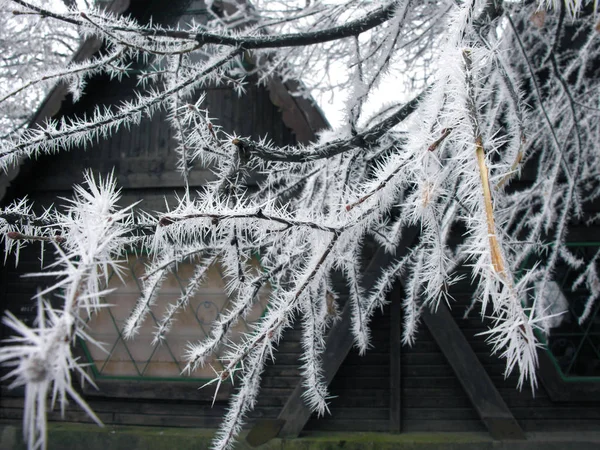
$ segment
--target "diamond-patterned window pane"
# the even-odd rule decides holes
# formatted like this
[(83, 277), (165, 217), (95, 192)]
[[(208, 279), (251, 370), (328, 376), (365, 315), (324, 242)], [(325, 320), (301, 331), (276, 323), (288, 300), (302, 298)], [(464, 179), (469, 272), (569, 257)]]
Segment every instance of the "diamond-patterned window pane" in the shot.
[[(89, 334), (96, 340), (105, 344), (106, 353), (94, 345), (86, 345), (87, 354), (94, 367), (94, 373), (99, 377), (128, 377), (158, 379), (187, 377), (209, 379), (214, 377), (215, 371), (222, 368), (219, 358), (222, 351), (215, 353), (206, 366), (190, 375), (180, 374), (186, 364), (183, 357), (188, 342), (196, 342), (207, 337), (214, 321), (231, 305), (224, 288), (226, 281), (218, 262), (210, 267), (202, 286), (186, 307), (178, 312), (171, 330), (160, 343), (152, 345), (155, 330), (170, 304), (177, 302), (185, 288), (194, 269), (193, 263), (180, 263), (176, 271), (171, 272), (161, 287), (154, 305), (135, 339), (126, 341), (122, 335), (125, 321), (141, 294), (141, 279), (144, 275), (146, 258), (130, 255), (127, 260), (122, 282), (114, 273), (109, 279), (108, 288), (116, 289), (103, 300), (112, 307), (103, 308), (89, 320)], [(268, 293), (266, 288), (259, 296), (252, 310), (232, 328), (228, 342), (238, 342), (243, 333), (251, 332), (251, 324), (260, 319), (267, 305)], [(257, 261), (254, 268), (258, 274), (260, 267)]]

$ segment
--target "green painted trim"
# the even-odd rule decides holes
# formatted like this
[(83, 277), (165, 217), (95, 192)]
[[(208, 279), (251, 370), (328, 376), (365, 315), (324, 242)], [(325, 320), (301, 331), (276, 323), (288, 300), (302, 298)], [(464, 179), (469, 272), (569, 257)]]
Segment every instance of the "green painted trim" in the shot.
[[(596, 376), (592, 376), (588, 377), (567, 375), (564, 374), (554, 355), (548, 347), (546, 336), (539, 330), (534, 330), (537, 338), (543, 345), (544, 350), (548, 355), (561, 379), (563, 381), (567, 383), (596, 383), (600, 382), (600, 377)], [(567, 242), (566, 247), (600, 247), (600, 241), (580, 242), (576, 241), (574, 242)], [(519, 278), (521, 276), (523, 269), (521, 269), (518, 274)], [(524, 264), (526, 265), (529, 259), (529, 255), (526, 259)], [(577, 333), (569, 333), (567, 334), (580, 335)], [(584, 337), (585, 333), (580, 334)]]
[(89, 363), (88, 368), (89, 366), (92, 371), (92, 373), (95, 379), (98, 378), (99, 373), (97, 368), (95, 364), (92, 362), (93, 360), (91, 353), (90, 353), (86, 343), (85, 340), (82, 339), (78, 337), (77, 340), (83, 351), (87, 360)]
[[(197, 383), (199, 382), (206, 383), (214, 380), (213, 379), (201, 378), (179, 377), (166, 377), (162, 378), (156, 377), (134, 376), (129, 376), (101, 375), (95, 379), (102, 380), (108, 380), (129, 381), (152, 382), (193, 382)], [(228, 380), (220, 384), (226, 384), (231, 382)]]

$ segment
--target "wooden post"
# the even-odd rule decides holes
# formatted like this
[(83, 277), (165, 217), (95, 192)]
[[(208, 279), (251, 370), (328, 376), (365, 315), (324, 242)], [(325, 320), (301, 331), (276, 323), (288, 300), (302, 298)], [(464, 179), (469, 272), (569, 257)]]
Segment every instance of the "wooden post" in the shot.
[[(342, 311), (340, 319), (336, 321), (327, 336), (325, 351), (323, 355), (323, 369), (325, 382), (329, 385), (348, 353), (352, 347), (354, 339), (352, 334), (351, 319), (351, 306), (348, 300)], [(308, 421), (312, 412), (306, 405), (302, 398), (302, 393), (306, 390), (301, 380), (288, 399), (277, 419), (285, 422), (278, 434), (279, 437), (297, 437)]]
[(446, 305), (441, 301), (436, 313), (432, 313), (428, 308), (424, 308), (422, 318), (452, 368), (478, 414), (494, 439), (526, 439), (523, 431), (502, 398), (468, 342), (459, 328)]
[(401, 369), (402, 325), (401, 323), (402, 319), (402, 289), (400, 283), (396, 283), (390, 295), (391, 304), (390, 351), (390, 432), (395, 433), (401, 432)]

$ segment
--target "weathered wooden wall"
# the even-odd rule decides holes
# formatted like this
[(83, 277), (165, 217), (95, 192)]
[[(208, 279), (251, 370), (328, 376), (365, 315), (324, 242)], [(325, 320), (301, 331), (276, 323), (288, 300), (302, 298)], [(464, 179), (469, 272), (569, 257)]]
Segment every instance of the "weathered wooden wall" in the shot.
[[(175, 151), (176, 143), (164, 111), (159, 111), (150, 119), (143, 120), (140, 125), (121, 129), (111, 137), (99, 141), (85, 149), (78, 148), (55, 155), (40, 157), (34, 164), (26, 164), (22, 171), (28, 174), (16, 180), (13, 195), (25, 194), (45, 200), (57, 193), (63, 194), (71, 190), (73, 183), (82, 182), (84, 169), (92, 169), (99, 174), (108, 174), (114, 170), (118, 183), (123, 189), (125, 195), (135, 195), (129, 191), (142, 189), (160, 191), (160, 195), (168, 194), (183, 186), (183, 178), (176, 168), (177, 158)], [(258, 138), (267, 136), (277, 144), (295, 144), (293, 132), (283, 123), (278, 108), (270, 101), (268, 89), (249, 85), (246, 96), (239, 97), (229, 89), (211, 89), (206, 92), (205, 108), (209, 109), (216, 125), (222, 126), (227, 133)], [(190, 186), (200, 187), (213, 178), (212, 171), (197, 164), (190, 173)], [(120, 97), (113, 97), (112, 102), (117, 103)]]
[(372, 347), (365, 355), (360, 356), (357, 349), (353, 348), (345, 359), (330, 385), (330, 393), (333, 397), (330, 402), (330, 410), (332, 414), (318, 418), (313, 414), (305, 429), (310, 430), (320, 430), (389, 431), (390, 391), (390, 345), (389, 340), (390, 324), (389, 305), (383, 314), (378, 311), (373, 321), (372, 334)]
[[(524, 431), (545, 431), (598, 430), (600, 426), (600, 404), (597, 397), (590, 396), (589, 401), (583, 401), (577, 400), (556, 402), (552, 401), (541, 379), (541, 373), (538, 377), (538, 386), (534, 393), (527, 384), (521, 391), (516, 389), (518, 378), (516, 372), (505, 379), (504, 374), (505, 365), (504, 360), (495, 355), (490, 355), (490, 348), (484, 337), (478, 334), (487, 331), (491, 326), (491, 322), (488, 318), (482, 321), (477, 311), (471, 312), (468, 318), (463, 318), (464, 314), (470, 303), (469, 293), (464, 291), (460, 293), (457, 288), (456, 303), (452, 309), (452, 314), (499, 392)], [(546, 349), (539, 349), (539, 353), (546, 352)]]
[[(426, 327), (422, 324), (415, 346), (401, 348), (400, 432), (486, 431), (482, 423), (450, 366)], [(313, 416), (305, 428), (306, 431), (389, 431), (392, 403), (390, 381), (390, 306), (373, 319), (373, 347), (362, 358), (354, 349), (346, 358), (330, 387), (331, 395), (331, 415), (319, 418)], [(493, 383), (524, 431), (558, 431), (597, 430), (600, 423), (600, 410), (597, 402), (568, 401), (552, 402), (543, 386), (539, 386), (534, 396), (528, 386), (518, 392), (516, 374), (504, 379), (504, 364), (501, 359), (489, 353), (489, 347), (478, 333), (487, 330), (488, 323), (475, 316), (464, 320), (463, 315), (469, 298), (456, 292), (457, 303), (453, 305), (452, 314)], [(212, 409), (208, 399), (194, 399), (197, 388), (186, 383), (190, 395), (168, 400), (162, 399), (171, 387), (158, 381), (153, 391), (157, 398), (108, 398), (101, 395), (88, 396), (88, 402), (106, 424), (151, 425), (186, 427), (217, 427), (226, 408), (226, 401), (218, 401)], [(257, 408), (250, 416), (247, 425), (252, 426), (256, 419), (275, 418), (300, 379), (299, 362), (301, 329), (297, 326), (287, 331), (276, 353), (276, 365), (270, 364), (263, 375), (262, 388)], [(5, 301), (20, 302), (35, 289), (35, 282), (20, 283), (15, 281), (16, 270), (3, 271), (2, 294)], [(22, 398), (3, 390), (0, 412), (0, 419), (17, 420), (22, 416)], [(78, 422), (89, 422), (89, 418), (74, 405), (67, 410), (66, 420)], [(35, 263), (25, 262), (27, 269), (35, 270)], [(53, 413), (51, 419), (59, 419), (59, 413)]]
[[(427, 431), (481, 431), (485, 429), (451, 369), (429, 332), (421, 326), (417, 342), (411, 347), (401, 347), (400, 414), (400, 430), (404, 432)], [(390, 370), (391, 353), (390, 342), (391, 317), (389, 304), (382, 313), (378, 313), (373, 322), (373, 347), (362, 358), (354, 348), (342, 365), (331, 386), (331, 394), (336, 397), (331, 400), (332, 415), (317, 419), (315, 415), (307, 425), (306, 430), (324, 430), (391, 431), (392, 404)]]

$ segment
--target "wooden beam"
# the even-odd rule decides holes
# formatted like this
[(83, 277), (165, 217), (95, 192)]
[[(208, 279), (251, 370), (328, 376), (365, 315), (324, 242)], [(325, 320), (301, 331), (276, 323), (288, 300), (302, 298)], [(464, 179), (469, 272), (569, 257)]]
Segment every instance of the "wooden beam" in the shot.
[[(354, 339), (352, 334), (351, 319), (351, 306), (349, 300), (343, 308), (340, 319), (335, 322), (327, 336), (326, 341), (326, 348), (323, 355), (323, 369), (325, 382), (329, 385), (343, 361), (353, 345)], [(306, 405), (302, 397), (306, 389), (303, 385), (302, 379), (291, 394), (279, 415), (277, 419), (285, 421), (278, 434), (279, 437), (297, 437), (308, 421), (312, 412)]]
[(390, 294), (391, 308), (390, 341), (390, 432), (395, 433), (401, 432), (401, 369), (402, 325), (402, 290), (400, 282), (396, 284)]
[(216, 384), (212, 384), (202, 389), (191, 389), (191, 385), (195, 383), (185, 382), (164, 382), (156, 380), (117, 380), (103, 379), (99, 378), (94, 380), (98, 390), (88, 383), (84, 384), (81, 389), (87, 398), (97, 398), (101, 397), (105, 398), (128, 399), (149, 399), (154, 400), (158, 399), (196, 401), (200, 402), (223, 401), (227, 401), (233, 391), (233, 387), (231, 383), (222, 383), (215, 397)]
[(284, 84), (278, 76), (270, 77), (267, 87), (269, 91), (271, 102), (281, 109), (282, 119), (286, 126), (294, 131), (298, 143), (307, 144), (316, 139), (316, 133), (321, 130), (329, 128), (328, 123), (314, 102), (315, 101), (293, 97), (290, 93), (290, 89), (296, 89), (299, 87), (297, 83), (289, 81)]
[(502, 398), (468, 342), (459, 328), (446, 305), (441, 302), (436, 313), (430, 312), (428, 308), (424, 309), (422, 316), (425, 323), (452, 368), (481, 419), (494, 439), (526, 439), (523, 431)]

